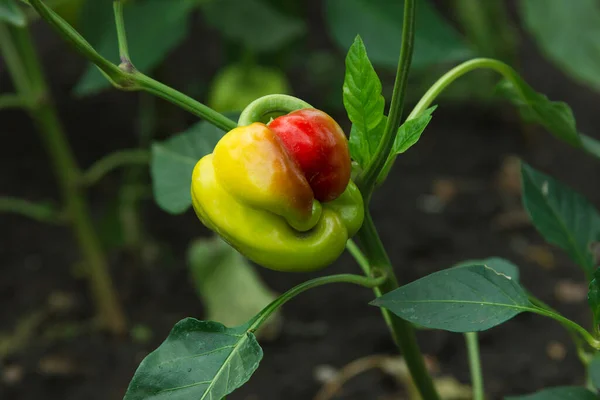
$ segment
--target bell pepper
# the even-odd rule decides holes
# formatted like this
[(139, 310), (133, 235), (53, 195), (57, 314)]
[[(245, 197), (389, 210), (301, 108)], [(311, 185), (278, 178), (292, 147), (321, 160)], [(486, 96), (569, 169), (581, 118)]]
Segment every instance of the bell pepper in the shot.
[(363, 200), (360, 191), (350, 179), (351, 164), (346, 136), (336, 122), (320, 110), (303, 109), (276, 118), (269, 123), (255, 122), (234, 129), (225, 134), (217, 144), (213, 152), (199, 160), (193, 171), (191, 193), (193, 206), (199, 219), (241, 253), (258, 264), (271, 269), (285, 271), (310, 271), (325, 267), (335, 261), (343, 251), (347, 240), (356, 233), (362, 224), (364, 215)]

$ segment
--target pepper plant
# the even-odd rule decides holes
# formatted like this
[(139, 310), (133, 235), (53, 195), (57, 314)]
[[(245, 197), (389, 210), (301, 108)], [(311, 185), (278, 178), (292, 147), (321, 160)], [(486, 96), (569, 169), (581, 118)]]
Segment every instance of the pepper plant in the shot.
[(283, 271), (305, 271), (325, 268), (346, 248), (354, 257), (364, 274), (325, 275), (289, 289), (242, 326), (229, 327), (216, 322), (187, 318), (177, 323), (165, 341), (141, 362), (125, 395), (125, 399), (222, 399), (248, 380), (261, 362), (262, 350), (254, 334), (277, 309), (303, 292), (326, 284), (347, 283), (374, 289), (375, 299), (370, 303), (380, 308), (392, 336), (406, 362), (419, 393), (425, 400), (440, 398), (417, 344), (415, 326), (465, 333), (473, 379), (473, 398), (484, 399), (476, 332), (492, 328), (525, 311), (554, 319), (569, 331), (589, 372), (587, 387), (549, 388), (535, 394), (510, 399), (597, 399), (600, 370), (600, 334), (598, 326), (600, 311), (600, 276), (597, 243), (600, 239), (600, 214), (582, 196), (524, 163), (522, 168), (524, 204), (538, 230), (550, 242), (564, 249), (583, 269), (590, 284), (589, 302), (594, 319), (590, 331), (542, 303), (520, 285), (516, 266), (504, 259), (470, 260), (401, 287), (367, 207), (374, 192), (384, 182), (396, 157), (414, 146), (432, 118), (435, 98), (454, 81), (473, 70), (486, 69), (499, 73), (503, 78), (498, 89), (518, 107), (524, 120), (540, 124), (558, 138), (600, 159), (600, 142), (577, 131), (573, 113), (565, 103), (551, 101), (531, 88), (509, 65), (493, 59), (479, 58), (459, 64), (436, 81), (404, 119), (403, 108), (414, 43), (416, 0), (405, 0), (400, 53), (391, 102), (387, 114), (380, 81), (372, 66), (361, 38), (357, 36), (347, 54), (343, 98), (352, 127), (348, 140), (330, 116), (299, 99), (277, 94), (257, 99), (245, 108), (237, 122), (137, 70), (129, 55), (121, 1), (113, 2), (121, 63), (116, 65), (106, 60), (70, 26), (40, 0), (28, 0), (35, 10), (84, 56), (93, 62), (115, 87), (129, 91), (142, 90), (158, 96), (215, 125), (210, 137), (190, 137), (186, 151), (198, 157), (179, 178), (189, 183), (179, 202), (192, 203), (200, 220), (248, 258), (265, 267)]

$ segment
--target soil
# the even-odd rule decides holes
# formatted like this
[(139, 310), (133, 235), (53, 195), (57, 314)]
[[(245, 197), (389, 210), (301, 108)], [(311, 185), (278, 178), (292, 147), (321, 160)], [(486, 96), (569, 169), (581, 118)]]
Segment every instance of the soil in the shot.
[[(519, 197), (497, 181), (500, 171), (510, 171), (511, 157), (516, 156), (576, 188), (596, 204), (600, 204), (600, 186), (591, 183), (600, 171), (600, 164), (537, 129), (524, 130), (512, 109), (468, 102), (441, 105), (419, 144), (398, 160), (388, 181), (376, 194), (371, 205), (374, 218), (401, 281), (406, 283), (465, 259), (500, 256), (519, 264), (523, 284), (544, 301), (587, 327), (590, 321), (584, 297), (585, 283), (581, 271), (558, 249), (546, 246), (534, 228), (519, 218), (510, 227), (502, 224), (508, 215), (519, 215)], [(185, 262), (186, 245), (195, 237), (208, 234), (190, 211), (180, 216), (169, 216), (147, 199), (142, 208), (146, 230), (162, 247), (161, 261), (150, 267), (135, 266), (122, 252), (110, 251), (111, 269), (132, 326), (148, 326), (153, 334), (148, 342), (111, 336), (94, 331), (62, 332), (66, 339), (47, 341), (41, 333), (60, 322), (86, 321), (93, 312), (85, 281), (77, 278), (78, 251), (68, 230), (9, 215), (0, 215), (0, 332), (11, 332), (27, 318), (42, 313), (42, 325), (30, 338), (20, 331), (25, 346), (0, 362), (0, 400), (58, 399), (63, 400), (120, 400), (140, 360), (166, 337), (174, 323), (187, 316), (202, 318), (203, 308), (191, 285)], [(347, 285), (333, 285), (316, 289), (290, 302), (284, 310), (286, 324), (277, 340), (263, 343), (264, 358), (257, 372), (247, 384), (227, 398), (235, 400), (272, 399), (311, 400), (323, 384), (317, 379), (328, 367), (337, 369), (359, 358), (375, 354), (395, 354), (395, 348), (377, 309), (366, 304), (373, 298), (371, 291)], [(506, 395), (528, 393), (545, 387), (583, 383), (583, 369), (565, 331), (556, 323), (539, 316), (523, 315), (479, 335), (486, 390), (492, 400)], [(36, 33), (61, 114), (80, 165), (86, 166), (110, 151), (135, 146), (135, 95), (111, 91), (86, 99), (73, 99), (68, 92), (84, 65), (45, 26), (37, 26)], [(0, 149), (0, 193), (40, 200), (58, 197), (47, 157), (26, 114), (14, 111), (0, 112), (3, 142)], [(523, 44), (522, 71), (530, 84), (551, 98), (567, 101), (573, 108), (581, 131), (599, 138), (598, 94), (572, 82), (542, 59), (530, 43)], [(463, 336), (439, 331), (421, 331), (419, 341), (442, 375), (450, 375), (465, 383), (470, 379)], [(401, 385), (376, 369), (349, 380), (335, 399), (354, 400), (403, 398)], [(213, 55), (205, 62), (198, 62), (198, 55), (181, 67), (182, 74), (168, 70), (163, 80), (179, 82), (191, 68), (197, 76), (210, 77), (219, 66), (219, 43), (210, 43), (204, 53)], [(96, 218), (118, 188), (119, 174), (112, 174), (89, 194)], [(272, 289), (281, 292), (317, 274), (280, 274), (260, 268), (260, 274)], [(354, 262), (345, 254), (327, 272), (357, 272)], [(190, 123), (192, 119), (176, 113), (168, 125), (172, 132)], [(62, 312), (43, 313), (49, 301), (71, 304)], [(307, 99), (319, 105), (316, 93), (308, 93)], [(185, 59), (181, 50), (174, 55), (174, 61)], [(304, 94), (300, 79), (296, 92)]]

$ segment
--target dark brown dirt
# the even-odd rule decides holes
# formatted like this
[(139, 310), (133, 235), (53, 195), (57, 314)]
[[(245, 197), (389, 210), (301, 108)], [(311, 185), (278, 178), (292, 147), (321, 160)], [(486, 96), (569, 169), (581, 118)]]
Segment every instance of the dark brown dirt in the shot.
[[(600, 187), (594, 184), (600, 164), (539, 131), (524, 134), (511, 109), (492, 110), (489, 106), (478, 104), (451, 105), (442, 103), (421, 142), (398, 161), (389, 179), (373, 199), (372, 213), (401, 280), (406, 283), (464, 259), (502, 256), (520, 265), (523, 284), (540, 298), (587, 327), (589, 317), (584, 300), (569, 305), (558, 300), (554, 290), (561, 281), (583, 282), (583, 276), (574, 264), (556, 248), (542, 247), (543, 242), (531, 226), (523, 225), (497, 230), (497, 220), (519, 199), (497, 188), (495, 180), (507, 156), (516, 155), (583, 192), (594, 204), (600, 204)], [(0, 363), (0, 400), (58, 399), (63, 400), (120, 400), (139, 361), (165, 338), (174, 323), (187, 316), (202, 317), (203, 309), (191, 286), (184, 260), (186, 246), (196, 236), (207, 234), (191, 212), (175, 217), (165, 214), (149, 200), (142, 205), (147, 231), (167, 249), (162, 261), (150, 269), (135, 267), (116, 251), (111, 253), (112, 270), (131, 323), (150, 326), (153, 336), (147, 344), (91, 332), (48, 344), (36, 333), (25, 348)], [(263, 345), (265, 357), (249, 383), (228, 398), (310, 400), (320, 387), (314, 368), (325, 365), (339, 368), (356, 359), (374, 354), (394, 354), (395, 349), (377, 309), (366, 304), (373, 298), (369, 290), (342, 285), (317, 288), (285, 306), (286, 325), (280, 338)], [(78, 260), (76, 248), (68, 230), (9, 215), (0, 215), (0, 332), (10, 332), (23, 317), (42, 310), (52, 293), (66, 293), (76, 304), (68, 313), (49, 316), (41, 330), (59, 321), (83, 321), (93, 313), (84, 280), (73, 278), (73, 268)], [(583, 370), (564, 330), (556, 322), (537, 316), (523, 315), (480, 335), (486, 389), (491, 399), (563, 384), (581, 384)], [(80, 101), (68, 97), (69, 87), (83, 66), (44, 26), (37, 31), (70, 140), (81, 164), (87, 165), (112, 150), (134, 146), (135, 95), (112, 92)], [(20, 195), (33, 200), (57, 198), (53, 177), (36, 133), (24, 113), (4, 111), (0, 115), (3, 143), (0, 147), (0, 195)], [(532, 85), (552, 99), (566, 100), (573, 108), (582, 131), (599, 138), (600, 115), (597, 111), (598, 95), (572, 82), (542, 60), (529, 43), (524, 45), (523, 72)], [(445, 332), (429, 331), (418, 334), (425, 353), (435, 358), (442, 372), (467, 383), (469, 375), (463, 337)], [(375, 370), (351, 380), (337, 398), (348, 400), (382, 399), (400, 391), (400, 385)], [(280, 292), (317, 274), (283, 274), (261, 269), (261, 274), (271, 287)], [(98, 215), (120, 182), (117, 173), (107, 178), (90, 194), (94, 212)], [(441, 179), (458, 191), (441, 211), (431, 210), (432, 188)], [(326, 272), (356, 272), (356, 265), (346, 254)], [(218, 66), (219, 53), (201, 65), (200, 76), (210, 76)], [(555, 341), (567, 347), (564, 358), (550, 359), (547, 349)], [(533, 257), (534, 249), (554, 263), (554, 268), (543, 268), (544, 258)], [(193, 119), (180, 116), (166, 126), (189, 123)], [(314, 93), (307, 99), (317, 105), (320, 97)], [(176, 75), (168, 69), (167, 77)]]

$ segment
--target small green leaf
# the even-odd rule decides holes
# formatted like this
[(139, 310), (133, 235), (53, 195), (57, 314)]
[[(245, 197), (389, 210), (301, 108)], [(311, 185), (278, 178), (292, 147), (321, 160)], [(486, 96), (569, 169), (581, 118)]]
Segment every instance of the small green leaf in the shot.
[(598, 399), (597, 395), (582, 387), (576, 387), (560, 387), (545, 389), (536, 393), (527, 395), (517, 396), (509, 396), (505, 397), (505, 400), (596, 400)]
[(182, 213), (188, 209), (191, 204), (191, 178), (193, 169), (197, 162), (204, 156), (211, 153), (219, 139), (226, 133), (205, 121), (201, 121), (190, 128), (186, 131), (161, 142), (154, 142), (151, 151), (151, 172), (154, 197), (158, 205), (164, 210), (173, 214)]
[(577, 147), (582, 147), (581, 139), (577, 131), (575, 118), (571, 109), (566, 103), (560, 102), (550, 101), (546, 96), (536, 92), (527, 84), (524, 81), (520, 80), (518, 87), (508, 80), (503, 80), (498, 85), (498, 91), (515, 105), (518, 107), (522, 117), (525, 121), (542, 125), (550, 132), (558, 138), (565, 141), (571, 145)]
[(440, 329), (456, 332), (472, 332), (486, 330), (504, 322), (522, 312), (535, 310), (527, 295), (517, 281), (484, 265), (472, 265), (448, 269), (434, 273), (386, 294), (374, 300), (371, 304), (385, 308), (407, 321), (427, 328)]
[(358, 35), (349, 50), (345, 61), (346, 69), (343, 87), (343, 102), (350, 120), (353, 124), (349, 142), (351, 155), (362, 167), (366, 167), (371, 160), (379, 143), (385, 127), (384, 109), (385, 101), (381, 93), (382, 85), (367, 55), (366, 48)]
[(399, 127), (392, 149), (380, 174), (377, 181), (379, 183), (383, 182), (388, 175), (398, 154), (404, 153), (418, 141), (430, 121), (432, 117), (431, 115), (438, 106), (432, 106), (417, 117), (407, 121)]
[(407, 121), (401, 125), (399, 129), (393, 145), (392, 151), (394, 155), (404, 153), (418, 141), (430, 121), (431, 121), (433, 112), (438, 106), (432, 106), (423, 112), (422, 114), (415, 118)]
[(290, 86), (285, 74), (280, 70), (256, 65), (234, 64), (222, 69), (215, 77), (211, 85), (207, 103), (210, 107), (219, 112), (236, 111), (241, 111), (249, 104), (256, 99), (271, 94), (286, 94), (290, 93)]
[(600, 355), (596, 355), (591, 361), (588, 366), (588, 374), (589, 380), (594, 387), (599, 390), (600, 390)]
[[(165, 58), (187, 35), (189, 24), (189, 14), (197, 4), (192, 0), (147, 0), (142, 2), (129, 2), (124, 8), (124, 16), (129, 47), (133, 64), (140, 71), (148, 72), (161, 63)], [(119, 65), (119, 55), (117, 35), (112, 11), (111, 2), (98, 2), (94, 1), (83, 14), (82, 27), (89, 23), (94, 29), (90, 28), (84, 29), (90, 32), (88, 40), (100, 54)], [(95, 66), (90, 65), (74, 89), (77, 95), (87, 95), (95, 93), (111, 85)]]
[(467, 260), (458, 264), (453, 268), (458, 268), (467, 266), (478, 265), (484, 265), (492, 269), (497, 272), (505, 275), (518, 282), (520, 281), (520, 274), (519, 270), (517, 266), (511, 262), (505, 259), (497, 257), (491, 257), (486, 259), (474, 260)]
[(23, 27), (26, 25), (27, 21), (24, 13), (18, 5), (14, 0), (0, 0), (0, 22), (3, 21), (16, 26)]
[[(401, 44), (403, 12), (403, 1), (393, 0), (327, 0), (325, 4), (325, 16), (330, 33), (338, 46), (342, 49), (347, 49), (358, 33), (362, 37), (370, 52), (371, 59), (374, 64), (392, 69), (397, 67)], [(472, 54), (458, 33), (436, 10), (427, 0), (417, 0), (415, 47), (412, 63), (413, 68), (422, 68), (441, 63), (458, 61), (470, 57)]]
[(600, 238), (600, 214), (583, 196), (549, 176), (542, 174), (523, 162), (521, 170), (523, 191), (523, 204), (538, 232), (550, 243), (556, 245), (566, 251), (575, 262), (582, 267), (588, 278), (592, 277), (595, 267), (594, 262), (590, 249), (590, 244)]
[[(575, 1), (553, 0), (521, 0), (518, 8), (526, 28), (536, 40), (538, 45), (546, 56), (567, 74), (579, 82), (600, 90), (600, 49), (598, 45), (600, 41), (600, 3), (596, 0), (579, 0)], [(585, 31), (585, 35), (580, 34)]]
[[(188, 248), (188, 263), (196, 290), (206, 309), (205, 318), (212, 321), (216, 321), (228, 326), (237, 326), (249, 320), (275, 299), (276, 295), (268, 288), (252, 265), (239, 253), (219, 237), (216, 236), (210, 240), (202, 239), (195, 240)], [(265, 328), (275, 331), (276, 326), (262, 325), (259, 333)]]
[(220, 399), (234, 391), (246, 382), (257, 368), (263, 353), (254, 335), (248, 331), (248, 325), (235, 328), (228, 328), (219, 323), (186, 318), (176, 324), (166, 340), (143, 360), (136, 372), (123, 400), (157, 400), (188, 399), (203, 400)]
[(257, 52), (268, 52), (277, 50), (306, 33), (306, 27), (303, 21), (292, 16), (281, 13), (263, 0), (221, 0), (206, 2), (201, 6), (207, 23), (217, 29), (225, 37)]

